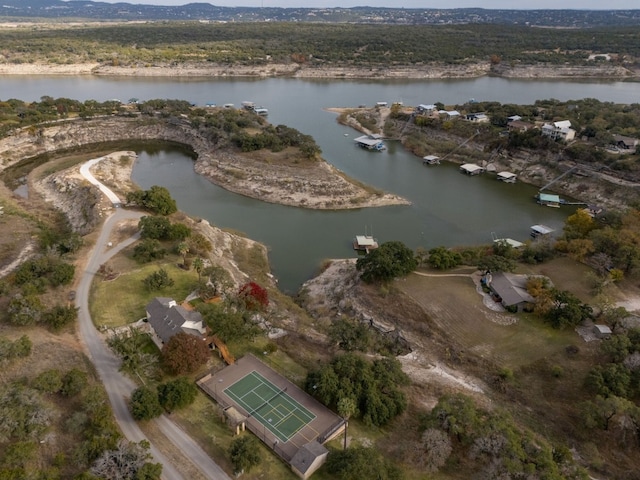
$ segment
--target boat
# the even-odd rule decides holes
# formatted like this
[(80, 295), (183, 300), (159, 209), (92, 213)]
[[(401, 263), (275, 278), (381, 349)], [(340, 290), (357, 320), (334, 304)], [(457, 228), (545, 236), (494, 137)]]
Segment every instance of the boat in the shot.
[(370, 251), (378, 248), (378, 244), (377, 239), (370, 235), (356, 235), (353, 242), (353, 249), (359, 252), (369, 253)]
[(423, 164), (428, 165), (439, 165), (440, 163), (440, 158), (434, 155), (428, 155), (423, 157)]
[(496, 178), (501, 181), (507, 183), (516, 183), (517, 177), (518, 176), (514, 173), (506, 171), (504, 171), (498, 173)]

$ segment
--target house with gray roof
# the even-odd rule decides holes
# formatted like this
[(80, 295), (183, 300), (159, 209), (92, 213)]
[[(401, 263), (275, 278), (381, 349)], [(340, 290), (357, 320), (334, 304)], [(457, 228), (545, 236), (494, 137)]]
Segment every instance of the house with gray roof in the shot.
[(506, 272), (496, 272), (485, 274), (485, 284), (498, 298), (501, 304), (506, 308), (510, 310), (522, 311), (535, 303), (535, 299), (527, 292), (526, 286), (528, 278), (526, 275), (519, 275)]
[(296, 453), (291, 460), (290, 464), (293, 472), (297, 474), (300, 478), (305, 479), (309, 478), (326, 460), (329, 450), (317, 441), (312, 441), (302, 446)]
[(154, 341), (160, 346), (167, 343), (175, 334), (182, 332), (201, 337), (206, 333), (206, 328), (204, 324), (202, 316), (199, 312), (189, 310), (178, 304), (172, 298), (160, 297), (155, 297), (146, 307), (147, 322), (151, 325), (154, 336)]

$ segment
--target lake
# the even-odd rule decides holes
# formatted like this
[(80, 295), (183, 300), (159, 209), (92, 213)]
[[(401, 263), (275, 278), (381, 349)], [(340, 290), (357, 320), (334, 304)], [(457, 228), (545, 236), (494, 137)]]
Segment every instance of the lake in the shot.
[(272, 79), (221, 79), (50, 77), (0, 76), (0, 99), (38, 100), (43, 96), (104, 100), (116, 98), (125, 101), (134, 98), (145, 100), (156, 98), (184, 99), (199, 105), (233, 103), (237, 106), (248, 100), (269, 108), (269, 120), (274, 124), (285, 124), (313, 136), (321, 148), (325, 159), (352, 177), (379, 188), (408, 198), (413, 205), (340, 211), (317, 211), (269, 204), (230, 193), (193, 173), (192, 160), (181, 151), (169, 148), (148, 153), (141, 150), (132, 178), (144, 189), (156, 184), (167, 187), (182, 210), (193, 216), (204, 218), (217, 226), (238, 230), (268, 246), (272, 268), (282, 290), (294, 294), (303, 282), (314, 275), (323, 259), (355, 256), (350, 243), (356, 234), (372, 233), (381, 242), (399, 239), (411, 248), (489, 243), (494, 235), (523, 241), (529, 238), (529, 227), (539, 222), (558, 229), (574, 210), (567, 207), (555, 209), (538, 206), (532, 198), (538, 190), (530, 185), (501, 183), (491, 175), (472, 177), (460, 174), (456, 165), (423, 166), (421, 160), (390, 141), (385, 152), (371, 152), (355, 147), (352, 139), (361, 134), (336, 123), (336, 114), (325, 111), (327, 107), (354, 107), (362, 104), (373, 105), (378, 101), (401, 101), (406, 105), (435, 103), (462, 104), (470, 99), (525, 104), (548, 98), (563, 100), (590, 98), (623, 103), (640, 96), (640, 83), (595, 81), (515, 80), (488, 77), (460, 80), (401, 81)]

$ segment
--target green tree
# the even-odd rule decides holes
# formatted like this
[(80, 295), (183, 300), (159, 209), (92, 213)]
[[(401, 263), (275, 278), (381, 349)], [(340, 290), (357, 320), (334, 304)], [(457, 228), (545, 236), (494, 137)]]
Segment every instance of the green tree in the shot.
[(591, 307), (583, 303), (574, 295), (567, 291), (553, 290), (553, 302), (550, 309), (545, 315), (545, 319), (555, 328), (561, 329), (569, 326), (573, 326), (577, 325), (584, 320), (590, 317), (592, 313)]
[(161, 216), (142, 216), (138, 223), (138, 227), (140, 230), (140, 237), (144, 239), (165, 240), (169, 239), (170, 235), (171, 224), (168, 218)]
[(148, 420), (160, 416), (163, 410), (158, 399), (158, 395), (156, 391), (146, 386), (143, 386), (136, 389), (132, 394), (130, 401), (130, 409), (133, 417), (137, 420)]
[(136, 204), (154, 213), (165, 216), (169, 215), (177, 211), (177, 206), (175, 201), (171, 196), (168, 190), (164, 187), (157, 186), (153, 186), (149, 189), (141, 192), (129, 192), (127, 195), (127, 202)]
[(62, 373), (57, 369), (51, 369), (42, 372), (33, 380), (32, 385), (36, 390), (46, 393), (58, 393), (62, 388), (63, 383), (62, 380)]
[(338, 414), (342, 417), (345, 422), (344, 438), (343, 449), (347, 449), (347, 437), (348, 421), (350, 417), (356, 413), (357, 409), (357, 403), (353, 397), (341, 397), (337, 404), (337, 410)]
[(189, 252), (189, 247), (188, 243), (183, 241), (184, 242), (180, 242), (177, 246), (176, 249), (179, 255), (182, 256), (183, 260), (183, 266), (186, 267), (186, 257)]
[(170, 278), (167, 272), (163, 267), (157, 271), (152, 273), (143, 279), (143, 283), (149, 291), (156, 291), (165, 289), (165, 288), (173, 286), (175, 282), (172, 278)]
[(86, 387), (88, 382), (86, 373), (80, 369), (74, 368), (64, 374), (62, 378), (62, 385), (60, 391), (62, 395), (70, 397), (78, 394)]
[(181, 332), (172, 336), (168, 342), (162, 347), (162, 362), (164, 367), (170, 372), (177, 375), (191, 373), (204, 364), (210, 359), (210, 352), (206, 343), (200, 337)]
[(510, 258), (504, 256), (498, 255), (489, 255), (482, 257), (477, 266), (478, 269), (487, 272), (513, 272), (516, 266), (515, 262)]
[(453, 268), (461, 264), (462, 260), (462, 257), (459, 253), (442, 246), (430, 249), (429, 252), (428, 262), (431, 267), (436, 269), (445, 270)]
[(357, 320), (345, 317), (341, 317), (332, 322), (329, 328), (329, 337), (342, 349), (346, 351), (352, 351), (356, 350), (366, 352), (371, 342), (371, 336), (370, 331), (367, 325)]
[(44, 308), (39, 298), (35, 296), (28, 296), (16, 295), (8, 304), (9, 321), (13, 324), (23, 326), (32, 325), (40, 321), (44, 310)]
[(140, 263), (147, 263), (151, 261), (161, 259), (166, 256), (166, 250), (163, 248), (158, 240), (150, 239), (144, 239), (134, 247), (133, 254), (133, 258)]
[(592, 369), (587, 376), (585, 382), (587, 386), (598, 395), (604, 397), (615, 396), (627, 399), (630, 393), (631, 381), (631, 375), (629, 369), (621, 364), (609, 364), (604, 366), (597, 366)]
[(252, 437), (244, 435), (240, 437), (235, 438), (230, 445), (228, 451), (230, 460), (233, 466), (235, 475), (238, 475), (244, 472), (248, 472), (254, 467), (260, 464), (262, 460), (261, 458), (259, 449), (255, 439)]
[(356, 447), (344, 450), (332, 452), (327, 459), (326, 466), (328, 473), (341, 480), (367, 480), (371, 479), (386, 480), (401, 480), (403, 477), (401, 470), (386, 459), (375, 449), (370, 447)]
[(194, 383), (185, 377), (180, 377), (175, 380), (158, 385), (158, 397), (160, 404), (166, 411), (170, 413), (174, 410), (183, 408), (191, 404), (195, 400), (197, 393), (197, 389)]
[(383, 244), (363, 257), (359, 258), (356, 263), (357, 270), (361, 272), (361, 276), (364, 281), (368, 283), (381, 282), (388, 282), (394, 278), (404, 276), (416, 269), (417, 265), (417, 261), (412, 250), (405, 246), (402, 242), (397, 241), (384, 242)]
[(58, 331), (68, 324), (75, 322), (78, 315), (78, 309), (73, 306), (68, 306), (56, 305), (42, 315), (42, 321), (54, 331)]
[(196, 272), (198, 276), (198, 282), (199, 284), (201, 280), (201, 276), (204, 269), (204, 260), (200, 257), (199, 256), (194, 259), (193, 264), (194, 269)]

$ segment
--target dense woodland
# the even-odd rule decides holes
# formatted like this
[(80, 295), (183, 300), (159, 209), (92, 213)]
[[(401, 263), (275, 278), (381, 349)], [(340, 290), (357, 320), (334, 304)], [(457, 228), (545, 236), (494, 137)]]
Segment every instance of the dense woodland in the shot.
[(496, 65), (526, 64), (575, 65), (594, 64), (586, 61), (591, 53), (611, 54), (615, 63), (633, 65), (640, 56), (640, 34), (635, 27), (605, 27), (573, 30), (535, 29), (524, 26), (484, 25), (384, 25), (261, 23), (206, 24), (191, 22), (145, 24), (65, 27), (0, 30), (1, 57), (5, 63), (71, 63), (94, 62), (116, 65), (145, 65), (196, 62), (253, 65), (294, 62), (317, 66), (396, 66), (400, 65), (417, 66), (433, 63), (464, 64), (489, 61)]

